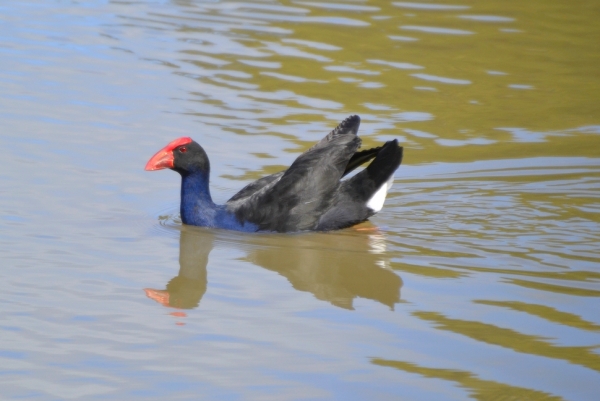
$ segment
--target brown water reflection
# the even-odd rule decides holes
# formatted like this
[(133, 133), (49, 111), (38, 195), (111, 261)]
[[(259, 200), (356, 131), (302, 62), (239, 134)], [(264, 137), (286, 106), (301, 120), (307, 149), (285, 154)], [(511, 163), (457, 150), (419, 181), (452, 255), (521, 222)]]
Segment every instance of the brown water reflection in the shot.
[(475, 321), (449, 318), (438, 312), (425, 312), (420, 311), (412, 313), (417, 317), (432, 323), (439, 329), (446, 330), (466, 336), (476, 340), (514, 350), (518, 352), (565, 360), (575, 364), (581, 365), (600, 372), (600, 356), (595, 352), (596, 346), (571, 347), (554, 345), (540, 336), (526, 335), (514, 330)]
[[(390, 269), (389, 256), (386, 251), (385, 234), (368, 224), (344, 232), (323, 234), (322, 233), (291, 235), (257, 235), (244, 239), (242, 244), (236, 244), (246, 250), (247, 255), (243, 259), (263, 268), (276, 272), (287, 278), (295, 289), (312, 293), (316, 298), (346, 309), (353, 309), (353, 300), (358, 297), (377, 301), (393, 309), (395, 304), (400, 301), (401, 278)], [(180, 235), (179, 274), (168, 282), (165, 290), (145, 289), (147, 296), (166, 306), (183, 309), (197, 308), (207, 288), (207, 269), (209, 265), (209, 256), (214, 246), (215, 236), (220, 234), (210, 230), (199, 229), (192, 227), (182, 227)], [(368, 230), (359, 233), (355, 234), (356, 230)]]
[(145, 289), (146, 295), (150, 298), (166, 306), (183, 309), (190, 309), (198, 306), (207, 289), (207, 267), (209, 259), (209, 255), (214, 245), (214, 233), (210, 231), (193, 231), (193, 227), (189, 229), (185, 227), (181, 230), (179, 244), (179, 270), (178, 275), (172, 278), (167, 284), (165, 290), (149, 289)]
[[(296, 136), (297, 128), (310, 125), (323, 130), (324, 116), (339, 116), (342, 109), (351, 110), (363, 116), (363, 121), (382, 135), (405, 134), (407, 142), (420, 151), (412, 153), (411, 162), (480, 160), (505, 156), (597, 156), (598, 152), (587, 146), (591, 134), (596, 133), (600, 87), (593, 67), (600, 62), (593, 38), (600, 33), (594, 21), (594, 13), (570, 12), (575, 9), (594, 9), (592, 0), (581, 1), (572, 6), (553, 0), (542, 5), (486, 1), (475, 4), (437, 4), (373, 1), (364, 5), (309, 2), (259, 3), (248, 2), (180, 3), (168, 13), (149, 12), (144, 18), (123, 17), (139, 29), (166, 30), (176, 38), (177, 59), (159, 60), (175, 69), (174, 73), (195, 80), (188, 98), (204, 105), (190, 112), (208, 125), (216, 125), (240, 134), (264, 134), (282, 136), (304, 149), (312, 140)], [(285, 128), (273, 123), (280, 119), (288, 119)], [(458, 146), (461, 152), (442, 151)]]
[(498, 301), (476, 300), (473, 302), (477, 303), (496, 306), (510, 309), (530, 314), (559, 324), (590, 331), (600, 331), (600, 325), (587, 321), (574, 314), (560, 311), (554, 308), (542, 305), (511, 301)]
[(457, 370), (425, 367), (408, 362), (375, 358), (371, 362), (376, 365), (390, 367), (406, 372), (424, 376), (429, 378), (438, 379), (456, 382), (461, 387), (467, 390), (472, 398), (483, 401), (492, 400), (529, 400), (533, 401), (542, 400), (564, 400), (564, 398), (544, 392), (522, 387), (514, 386), (491, 380), (484, 380), (479, 378), (474, 374), (469, 372)]

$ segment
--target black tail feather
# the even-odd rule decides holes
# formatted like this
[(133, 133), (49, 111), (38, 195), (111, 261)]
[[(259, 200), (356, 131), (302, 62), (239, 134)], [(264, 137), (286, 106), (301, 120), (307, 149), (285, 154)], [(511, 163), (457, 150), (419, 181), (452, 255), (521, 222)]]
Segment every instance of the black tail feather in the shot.
[(377, 153), (374, 160), (362, 171), (345, 182), (344, 186), (344, 190), (354, 198), (357, 202), (366, 202), (394, 173), (399, 166), (402, 160), (403, 148), (399, 146), (397, 140), (393, 140), (385, 143)]
[(382, 148), (382, 146), (356, 152), (349, 161), (343, 174), (345, 176), (354, 170), (361, 165), (366, 163), (376, 157), (379, 152)]
[(394, 140), (386, 142), (381, 148), (375, 159), (366, 169), (370, 178), (374, 181), (376, 186), (378, 187), (388, 180), (401, 163), (403, 155), (403, 147), (398, 146), (398, 142), (395, 138)]

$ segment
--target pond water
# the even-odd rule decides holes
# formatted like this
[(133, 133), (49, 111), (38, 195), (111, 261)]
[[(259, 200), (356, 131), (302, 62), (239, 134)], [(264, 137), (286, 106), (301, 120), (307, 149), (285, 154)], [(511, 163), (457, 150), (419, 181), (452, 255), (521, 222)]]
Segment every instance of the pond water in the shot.
[[(27, 0), (0, 4), (0, 143), (3, 155), (0, 239), (0, 399), (255, 400), (450, 400), (477, 399), (594, 400), (600, 390), (600, 26), (600, 9), (595, 0), (528, 2), (507, 1), (417, 2), (357, 1), (91, 1)], [(364, 147), (397, 137), (406, 150), (384, 209), (366, 224), (339, 232), (283, 235), (249, 234), (182, 227), (178, 217), (179, 177), (171, 171), (144, 172), (145, 161), (172, 139), (189, 135), (203, 145), (212, 160), (212, 197), (222, 203), (252, 179), (281, 170), (350, 114), (360, 114)]]

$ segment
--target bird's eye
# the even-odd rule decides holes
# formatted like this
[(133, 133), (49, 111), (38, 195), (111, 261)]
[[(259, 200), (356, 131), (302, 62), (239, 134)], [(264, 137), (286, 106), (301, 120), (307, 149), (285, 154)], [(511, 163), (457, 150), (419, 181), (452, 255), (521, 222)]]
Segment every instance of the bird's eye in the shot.
[(180, 153), (184, 153), (187, 152), (187, 147), (183, 146), (184, 147), (180, 147), (179, 150)]

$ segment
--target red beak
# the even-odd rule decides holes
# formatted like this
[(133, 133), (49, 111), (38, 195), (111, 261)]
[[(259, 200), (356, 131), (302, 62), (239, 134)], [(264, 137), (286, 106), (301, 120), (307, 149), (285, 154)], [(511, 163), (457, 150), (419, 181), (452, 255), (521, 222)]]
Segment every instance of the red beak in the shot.
[(171, 142), (166, 146), (155, 154), (147, 163), (145, 167), (145, 171), (153, 171), (168, 168), (174, 168), (174, 159), (173, 150), (178, 147), (192, 142), (192, 139), (188, 137), (181, 137)]
[(166, 168), (173, 168), (174, 158), (172, 150), (166, 151), (163, 149), (154, 155), (147, 163), (145, 167), (145, 171), (151, 171), (158, 170)]

